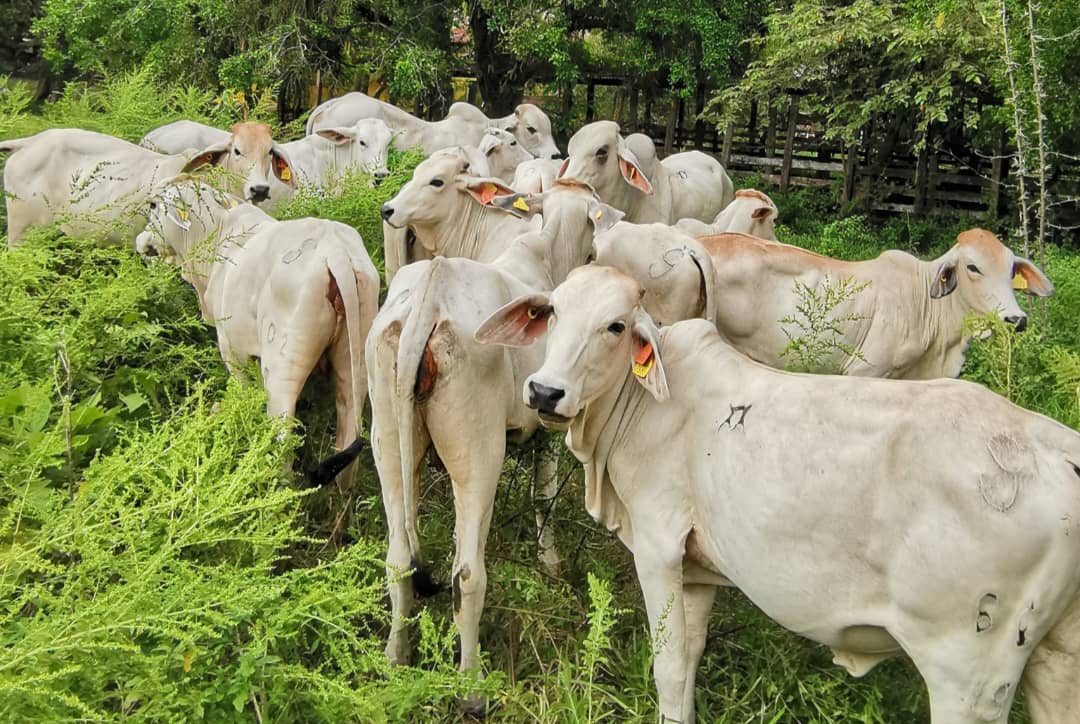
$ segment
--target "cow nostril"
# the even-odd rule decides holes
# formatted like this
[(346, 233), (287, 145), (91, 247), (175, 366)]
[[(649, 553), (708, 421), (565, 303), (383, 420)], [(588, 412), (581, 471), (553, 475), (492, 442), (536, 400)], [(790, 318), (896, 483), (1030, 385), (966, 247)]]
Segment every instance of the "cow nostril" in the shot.
[(1022, 332), (1026, 329), (1028, 320), (1027, 315), (1014, 315), (1012, 316), (1005, 317), (1003, 321), (1013, 326), (1016, 332)]
[(381, 216), (383, 220), (388, 222), (394, 213), (394, 209), (390, 206), (386, 204), (383, 204), (381, 212)]

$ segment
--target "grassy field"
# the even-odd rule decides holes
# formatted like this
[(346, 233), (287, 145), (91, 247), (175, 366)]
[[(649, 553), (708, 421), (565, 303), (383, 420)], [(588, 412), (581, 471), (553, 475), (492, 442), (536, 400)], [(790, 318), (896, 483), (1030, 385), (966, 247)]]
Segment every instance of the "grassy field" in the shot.
[[(311, 381), (294, 426), (265, 419), (261, 388), (228, 381), (210, 330), (201, 323), (194, 293), (169, 266), (145, 263), (129, 249), (104, 249), (42, 229), (18, 249), (0, 251), (0, 642), (0, 718), (9, 721), (458, 721), (457, 695), (479, 685), (489, 694), (492, 721), (653, 721), (655, 707), (646, 621), (630, 556), (613, 537), (586, 517), (578, 468), (555, 439), (534, 441), (507, 459), (488, 547), (489, 589), (481, 636), (487, 668), (482, 684), (457, 675), (449, 592), (431, 598), (417, 616), (415, 665), (392, 669), (382, 656), (387, 624), (383, 563), (385, 532), (377, 478), (368, 452), (350, 490), (304, 490), (301, 472), (330, 450), (333, 413), (325, 378)], [(733, 591), (720, 593), (697, 686), (700, 722), (911, 722), (928, 720), (925, 692), (914, 667), (902, 660), (888, 662), (858, 681), (830, 663), (830, 653), (778, 628)], [(1058, 293), (1047, 305), (1033, 305), (1030, 331), (1018, 336), (1005, 331), (974, 347), (963, 374), (1023, 404), (1077, 427), (1080, 389), (1080, 254), (1053, 248), (1045, 263)], [(0, 95), (0, 138), (65, 125), (97, 129), (135, 140), (154, 126), (185, 115), (224, 125), (250, 110), (193, 90), (157, 88), (138, 73), (91, 89), (74, 89), (57, 104), (31, 112), (16, 94)], [(835, 256), (866, 259), (889, 247), (937, 256), (970, 220), (872, 223), (859, 216), (840, 218), (827, 196), (801, 193), (779, 196), (780, 239)], [(355, 177), (343, 198), (300, 197), (280, 213), (333, 217), (357, 225), (374, 257), (380, 254), (379, 206), (407, 177), (416, 157), (395, 156), (395, 175), (376, 188)], [(531, 456), (538, 444), (559, 457), (563, 488), (551, 520), (565, 564), (559, 577), (546, 576), (537, 564), (530, 482)], [(422, 481), (421, 539), (439, 580), (448, 581), (452, 549), (452, 502), (444, 471), (431, 464)], [(353, 522), (341, 542), (327, 542), (332, 512), (351, 499)]]

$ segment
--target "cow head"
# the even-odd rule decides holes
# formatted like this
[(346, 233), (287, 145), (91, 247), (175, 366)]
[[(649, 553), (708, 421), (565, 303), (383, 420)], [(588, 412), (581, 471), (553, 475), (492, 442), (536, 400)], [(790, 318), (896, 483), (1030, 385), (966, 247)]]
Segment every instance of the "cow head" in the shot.
[(294, 172), (283, 148), (273, 140), (270, 127), (266, 124), (246, 122), (235, 124), (230, 130), (229, 140), (200, 151), (184, 168), (183, 172), (189, 172), (203, 165), (212, 164), (219, 166), (242, 181), (242, 194), (245, 199), (257, 204), (265, 202), (272, 197), (273, 178), (291, 188), (295, 188)]
[(356, 167), (380, 179), (389, 175), (387, 164), (387, 154), (393, 135), (388, 125), (380, 119), (361, 119), (351, 126), (319, 129), (313, 134), (332, 143), (338, 150), (348, 153), (348, 161), (343, 165)]
[(633, 202), (635, 193), (653, 194), (652, 186), (635, 154), (619, 134), (619, 126), (611, 121), (600, 121), (584, 126), (571, 139), (568, 148), (568, 156), (560, 170), (559, 177), (567, 177), (581, 180), (595, 188), (601, 199), (626, 212)]
[(1016, 301), (1013, 290), (1018, 289), (1037, 296), (1048, 297), (1054, 293), (1053, 285), (1043, 272), (1025, 258), (1016, 256), (990, 231), (976, 228), (965, 231), (958, 235), (956, 245), (936, 262), (936, 274), (930, 285), (930, 298), (938, 299), (952, 295), (963, 306), (965, 313), (984, 314), (997, 314), (1001, 320), (1014, 326), (1017, 331), (1023, 331), (1027, 325), (1027, 316)]
[(459, 216), (473, 203), (485, 205), (497, 196), (513, 194), (513, 190), (499, 179), (472, 176), (470, 162), (463, 150), (438, 151), (417, 166), (410, 181), (406, 183), (395, 197), (383, 205), (381, 214), (384, 221), (395, 228), (431, 226)]
[(507, 131), (496, 128), (489, 128), (485, 132), (478, 146), (479, 150), (487, 157), (491, 175), (507, 181), (511, 180), (518, 165), (534, 157), (521, 145), (517, 138)]
[(681, 320), (700, 317), (716, 320), (717, 295), (714, 289), (714, 276), (711, 257), (697, 240), (678, 230), (663, 224), (633, 224), (623, 222), (597, 233), (594, 239), (594, 257), (597, 264), (612, 267), (636, 280), (642, 291), (642, 306), (658, 324), (670, 324)]
[(554, 141), (550, 121), (547, 115), (537, 105), (525, 103), (518, 106), (512, 116), (506, 117), (508, 122), (504, 129), (516, 137), (524, 149), (536, 158), (553, 159), (561, 159), (562, 155)]
[(761, 191), (754, 189), (741, 189), (735, 193), (735, 199), (726, 207), (721, 212), (714, 221), (715, 232), (728, 232), (743, 233), (762, 239), (776, 241), (775, 230), (775, 222), (779, 212), (770, 197)]
[(591, 265), (575, 269), (551, 294), (533, 294), (522, 297), (500, 308), (478, 327), (475, 337), (478, 342), (520, 347), (530, 344), (543, 334), (548, 334), (545, 359), (541, 368), (526, 379), (523, 392), (525, 403), (537, 410), (544, 424), (562, 425), (573, 419), (590, 403), (621, 384), (629, 373), (659, 401), (668, 399), (668, 391), (657, 327), (641, 307), (642, 290), (634, 280), (609, 267)]
[(160, 257), (173, 263), (179, 263), (190, 254), (192, 245), (212, 235), (218, 217), (241, 203), (238, 199), (195, 178), (182, 174), (162, 183), (150, 196), (146, 209), (147, 225), (135, 239), (136, 251), (146, 257)]

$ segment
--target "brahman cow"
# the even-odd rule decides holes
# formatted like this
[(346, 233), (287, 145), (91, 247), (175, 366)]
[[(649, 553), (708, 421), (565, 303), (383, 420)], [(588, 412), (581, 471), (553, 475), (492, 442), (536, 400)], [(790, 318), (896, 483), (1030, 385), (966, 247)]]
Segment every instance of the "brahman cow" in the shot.
[(596, 262), (616, 267), (635, 278), (646, 291), (645, 306), (659, 322), (669, 323), (698, 316), (714, 321), (720, 332), (740, 351), (769, 366), (783, 368), (794, 361), (783, 353), (799, 338), (817, 345), (818, 352), (803, 371), (836, 372), (859, 376), (923, 379), (958, 376), (972, 335), (964, 320), (971, 315), (994, 314), (1020, 332), (1026, 328), (1028, 318), (1015, 299), (1013, 286), (1040, 297), (1053, 295), (1053, 285), (1033, 263), (1015, 255), (989, 231), (974, 228), (960, 234), (954, 247), (938, 259), (924, 262), (902, 251), (890, 250), (871, 260), (851, 262), (825, 257), (797, 247), (732, 233), (694, 239), (670, 226), (620, 224), (595, 238)]
[(258, 358), (267, 395), (267, 413), (272, 416), (292, 416), (304, 384), (321, 359), (328, 361), (334, 378), (337, 412), (336, 447), (358, 450), (362, 408), (368, 390), (362, 347), (378, 306), (379, 278), (357, 231), (342, 222), (310, 218), (278, 222), (250, 204), (242, 204), (201, 183), (179, 178), (151, 200), (150, 222), (136, 242), (140, 253), (158, 252), (179, 264), (183, 277), (195, 287), (205, 321), (216, 326), (222, 358), (234, 373), (251, 358)]
[(734, 198), (733, 185), (720, 163), (706, 154), (696, 151), (674, 154), (661, 161), (656, 160), (655, 147), (646, 136), (637, 133), (625, 140), (620, 134), (618, 124), (612, 121), (599, 121), (584, 126), (570, 139), (567, 158), (559, 172), (559, 177), (575, 178), (591, 185), (597, 192), (601, 200), (624, 212), (628, 221), (641, 223), (652, 222), (672, 224), (681, 219), (688, 218), (710, 221)]
[(675, 224), (676, 227), (694, 236), (709, 236), (727, 232), (741, 233), (767, 240), (776, 241), (775, 226), (778, 210), (770, 197), (761, 191), (754, 189), (742, 189), (735, 192), (735, 199), (724, 208), (711, 224), (707, 224), (695, 219), (682, 219)]
[(662, 721), (694, 722), (694, 681), (717, 585), (735, 585), (776, 622), (833, 650), (836, 662), (858, 677), (886, 658), (907, 654), (928, 685), (933, 724), (1005, 723), (1022, 675), (1035, 724), (1080, 721), (1080, 600), (1080, 434), (1048, 418), (1024, 410), (974, 383), (950, 380), (912, 382), (782, 373), (754, 362), (735, 350), (706, 321), (693, 319), (659, 331), (641, 305), (642, 287), (613, 268), (592, 266), (577, 270), (551, 294), (529, 293), (500, 309), (476, 329), (477, 340), (522, 347), (548, 332), (544, 363), (523, 385), (524, 398), (546, 423), (568, 428), (566, 443), (584, 467), (587, 512), (619, 536), (633, 554), (654, 641), (654, 672)]
[(69, 235), (83, 236), (105, 242), (130, 244), (146, 223), (145, 210), (147, 200), (156, 187), (176, 175), (213, 162), (214, 147), (201, 151), (193, 159), (183, 155), (164, 155), (108, 135), (77, 129), (50, 129), (29, 137), (0, 142), (0, 152), (10, 152), (4, 167), (4, 190), (6, 198), (9, 246), (19, 244), (30, 226), (60, 222), (61, 229)]
[(309, 116), (306, 128), (308, 136), (321, 128), (351, 124), (361, 118), (381, 118), (395, 131), (395, 147), (402, 149), (420, 147), (429, 155), (441, 149), (458, 145), (478, 145), (486, 129), (492, 127), (507, 130), (517, 138), (527, 152), (536, 157), (562, 158), (553, 138), (550, 121), (545, 113), (535, 105), (526, 103), (518, 106), (514, 113), (502, 118), (491, 119), (474, 105), (462, 102), (452, 104), (445, 120), (432, 122), (421, 119), (393, 105), (359, 92), (351, 92), (324, 102), (314, 109)]
[[(479, 667), (478, 628), (486, 589), (485, 548), (497, 483), (502, 472), (508, 430), (518, 442), (532, 436), (538, 420), (521, 402), (518, 391), (526, 375), (539, 366), (543, 349), (505, 350), (479, 345), (472, 340), (473, 331), (489, 313), (519, 295), (547, 291), (587, 258), (593, 236), (587, 220), (587, 202), (593, 199), (591, 189), (576, 183), (564, 183), (541, 197), (510, 196), (499, 203), (533, 214), (543, 205), (544, 228), (520, 237), (490, 264), (467, 259), (440, 257), (403, 266), (390, 285), (386, 301), (375, 320), (366, 347), (372, 414), (372, 447), (382, 487), (389, 532), (387, 565), (391, 574), (390, 593), (393, 620), (386, 655), (397, 664), (408, 661), (407, 621), (414, 603), (414, 587), (422, 596), (430, 592), (430, 580), (424, 573), (416, 524), (420, 464), (428, 447), (433, 446), (450, 475), (455, 501), (455, 553), (452, 574), (454, 617), (461, 640), (461, 670)], [(537, 460), (537, 502), (544, 506), (555, 493), (554, 462), (541, 457)], [(549, 567), (557, 562), (550, 529), (541, 526), (541, 557)], [(401, 577), (400, 572), (415, 568), (414, 577)]]
[[(495, 128), (488, 128), (476, 148), (488, 159), (489, 175), (499, 178), (505, 182), (510, 182), (515, 176), (516, 170), (521, 163), (535, 159), (519, 142), (516, 137), (506, 131)], [(549, 159), (549, 163), (560, 163)]]
[[(351, 169), (358, 169), (381, 179), (388, 175), (387, 154), (392, 137), (391, 129), (383, 122), (376, 119), (362, 119), (351, 126), (321, 129), (311, 136), (281, 144), (281, 149), (291, 165), (295, 181), (300, 184), (322, 188)], [(201, 148), (230, 140), (230, 133), (191, 121), (178, 121), (149, 132), (139, 144), (164, 153), (179, 153), (187, 149)], [(291, 196), (294, 188), (282, 183), (278, 193), (271, 189), (270, 200), (275, 202)], [(271, 204), (260, 204), (269, 211)], [(240, 157), (248, 155), (241, 150)]]
[(495, 197), (515, 194), (501, 179), (477, 175), (475, 152), (466, 147), (438, 151), (417, 166), (410, 181), (404, 185), (396, 196), (384, 204), (381, 211), (384, 224), (384, 257), (388, 283), (400, 267), (409, 262), (441, 255), (492, 261), (520, 234), (538, 228), (535, 221), (519, 218), (487, 204)]
[(228, 132), (192, 121), (180, 120), (150, 131), (140, 142), (141, 146), (164, 153), (176, 154), (203, 149), (199, 155), (207, 157), (207, 162), (219, 166), (235, 178), (231, 189), (252, 203), (276, 202), (291, 194), (296, 185), (292, 160), (281, 144), (274, 141), (270, 127), (264, 123), (246, 122), (234, 124)]
[(518, 192), (527, 193), (540, 193), (548, 190), (553, 187), (554, 183), (562, 164), (559, 160), (537, 158), (520, 163), (516, 168), (510, 186)]

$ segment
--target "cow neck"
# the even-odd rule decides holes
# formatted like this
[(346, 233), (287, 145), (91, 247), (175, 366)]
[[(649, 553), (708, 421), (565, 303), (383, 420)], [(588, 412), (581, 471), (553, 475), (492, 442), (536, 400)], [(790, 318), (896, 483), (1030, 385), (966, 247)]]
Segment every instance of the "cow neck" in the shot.
[(545, 203), (545, 212), (543, 218), (543, 227), (538, 238), (543, 242), (541, 253), (553, 284), (557, 285), (563, 282), (572, 270), (585, 264), (591, 245), (591, 229), (584, 196), (574, 191), (560, 191), (551, 195)]
[(916, 283), (909, 285), (910, 292), (916, 297), (911, 308), (921, 312), (920, 318), (926, 322), (918, 327), (924, 330), (924, 353), (918, 361), (909, 367), (908, 378), (958, 377), (971, 341), (971, 335), (964, 331), (965, 309), (957, 291), (935, 300), (930, 297), (930, 290), (936, 281), (941, 259), (931, 261), (918, 261), (919, 278)]
[(566, 438), (567, 446), (583, 466), (585, 473), (585, 504), (589, 514), (619, 536), (629, 548), (633, 539), (629, 516), (608, 474), (611, 455), (638, 423), (651, 400), (649, 393), (637, 383), (628, 371), (621, 383), (614, 385), (602, 395), (586, 404), (579, 414), (570, 424)]
[(411, 225), (417, 237), (417, 242), (435, 256), (463, 257), (479, 261), (492, 261), (507, 247), (509, 242), (529, 228), (514, 229), (514, 225), (526, 223), (504, 212), (493, 210), (468, 198), (466, 203), (457, 204), (457, 212), (431, 225)]

